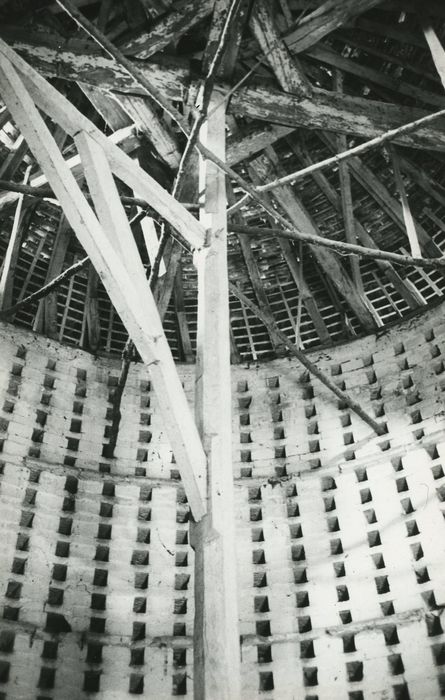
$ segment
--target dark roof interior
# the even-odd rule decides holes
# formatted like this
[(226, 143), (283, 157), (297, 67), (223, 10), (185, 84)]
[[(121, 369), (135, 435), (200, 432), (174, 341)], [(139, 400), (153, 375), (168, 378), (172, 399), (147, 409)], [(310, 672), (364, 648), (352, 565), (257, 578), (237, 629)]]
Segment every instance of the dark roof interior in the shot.
[[(349, 19), (298, 54), (299, 64), (313, 87), (332, 93), (342, 79), (344, 95), (363, 99), (363, 115), (377, 103), (401, 106), (397, 124), (404, 124), (407, 115), (427, 114), (445, 107), (445, 95), (412, 1), (368, 2), (370, 9)], [(0, 36), (55, 84), (81, 111), (109, 134), (124, 123), (136, 123), (130, 146), (144, 168), (168, 190), (172, 185), (175, 167), (162, 156), (138, 118), (130, 101), (139, 91), (117, 82), (112, 92), (113, 76), (90, 70), (89, 56), (101, 57), (101, 49), (53, 2), (23, 0), (0, 1)], [(274, 234), (257, 236), (232, 233), (229, 224), (229, 279), (258, 304), (258, 280), (278, 327), (294, 338), (297, 323), (302, 347), (310, 349), (343, 341), (368, 333), (306, 244), (285, 241)], [(409, 245), (401, 210), (393, 157), (397, 159), (416, 226), (422, 231), (425, 258), (445, 253), (445, 147), (427, 145), (413, 133), (411, 146), (395, 143), (395, 157), (385, 144), (348, 163), (354, 218), (383, 250), (409, 253)], [(203, 78), (205, 58), (213, 24), (213, 2), (201, 2), (201, 19), (146, 58), (135, 59), (132, 46), (139, 36), (154, 35), (173, 11), (185, 13), (198, 3), (166, 0), (116, 0), (96, 2), (78, 0), (77, 5), (89, 19), (101, 25), (106, 35), (131, 58), (163, 77), (170, 71), (184, 91), (184, 100), (174, 102), (192, 119), (191, 97), (194, 87)], [(239, 106), (236, 89), (228, 100), (227, 132), (229, 149), (236, 154), (245, 135), (269, 127), (282, 136), (270, 138), (266, 151), (258, 150), (235, 163), (235, 170), (254, 183), (261, 170), (269, 181), (274, 170), (280, 174), (292, 172), (342, 149), (339, 134), (346, 136), (346, 148), (367, 140), (346, 120), (335, 133), (316, 121), (288, 125), (270, 103), (270, 118), (260, 119)], [(120, 354), (126, 341), (126, 332), (100, 283), (96, 286), (101, 341), (91, 347), (85, 310), (87, 300), (96, 294), (92, 273), (86, 266), (57, 290), (57, 328), (46, 325), (40, 301), (20, 309), (9, 321), (96, 352)], [(394, 285), (392, 273), (370, 258), (359, 259), (364, 292), (373, 312), (377, 329), (437, 302), (445, 292), (445, 274), (439, 270), (397, 266), (393, 268), (411, 293), (411, 305)], [(25, 196), (20, 248), (13, 273), (12, 304), (40, 288), (54, 274), (53, 260), (62, 209), (53, 200)], [(344, 242), (346, 236), (338, 165), (298, 180), (290, 189), (304, 206), (321, 235)], [(163, 324), (176, 360), (192, 360), (196, 333), (196, 275), (190, 253), (184, 250)], [(273, 94), (283, 90), (251, 27), (252, 2), (241, 2), (236, 30), (242, 33), (235, 65), (220, 76), (226, 94), (243, 79), (242, 89), (257, 88)], [(265, 327), (235, 297), (230, 296), (233, 360), (260, 360), (275, 356), (275, 346)], [(29, 167), (30, 182), (40, 170), (4, 109), (0, 114), (0, 180), (21, 184)], [(329, 3), (318, 0), (278, 0), (270, 4), (280, 36), (287, 36)], [(244, 226), (273, 228), (270, 218), (257, 203), (247, 202), (238, 212), (235, 219)], [(0, 260), (4, 258), (13, 223), (16, 203), (1, 202), (7, 188), (0, 192)], [(61, 272), (85, 255), (72, 233), (56, 272)], [(439, 2), (424, 3), (440, 39), (445, 35), (445, 7)], [(151, 264), (138, 222), (133, 228), (147, 273)], [(73, 142), (53, 126), (66, 159), (75, 153)], [(188, 203), (197, 202), (195, 161), (191, 161)], [(328, 334), (321, 339), (309, 307), (321, 316)], [(186, 141), (165, 119), (181, 153)], [(270, 200), (279, 212), (288, 214), (275, 190)], [(337, 256), (346, 272), (352, 273), (349, 256)], [(301, 274), (311, 299), (297, 287)], [(126, 206), (130, 220), (136, 214), (135, 205)], [(241, 189), (234, 183), (234, 199), (242, 197)], [(445, 118), (434, 123), (445, 133)], [(53, 51), (45, 58), (44, 46)], [(132, 195), (122, 186), (122, 195)], [(117, 117), (109, 105), (116, 105)], [(159, 232), (161, 225), (153, 214)]]

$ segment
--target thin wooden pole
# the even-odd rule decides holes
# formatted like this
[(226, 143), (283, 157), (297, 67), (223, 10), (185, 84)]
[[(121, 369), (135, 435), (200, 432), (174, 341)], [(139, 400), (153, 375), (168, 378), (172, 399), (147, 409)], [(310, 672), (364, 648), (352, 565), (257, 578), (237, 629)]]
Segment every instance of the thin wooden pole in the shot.
[(297, 358), (306, 369), (318, 379), (375, 431), (377, 435), (382, 435), (386, 433), (386, 428), (375, 420), (364, 411), (360, 404), (353, 400), (348, 394), (337, 387), (324, 372), (303, 353), (276, 325), (271, 323), (257, 306), (246, 297), (233, 283), (229, 283), (230, 292), (252, 311), (255, 315), (266, 327), (270, 333), (275, 335), (287, 348), (291, 354)]
[[(348, 163), (344, 161), (339, 166), (339, 173), (342, 211), (345, 229), (346, 241), (353, 244), (357, 244), (357, 233), (355, 224), (350, 173)], [(350, 260), (351, 270), (353, 279), (356, 286), (363, 298), (365, 298), (363, 280), (361, 275), (359, 258), (355, 255), (351, 255)], [(335, 72), (335, 80), (334, 82), (337, 92), (343, 93), (343, 74), (338, 68)], [(338, 134), (336, 138), (337, 147), (340, 152), (347, 150), (347, 139), (345, 134)]]
[[(16, 264), (19, 252), (21, 236), (21, 226), (23, 219), (23, 212), (22, 214), (24, 195), (20, 195), (16, 208), (13, 223), (11, 234), (5, 256), (2, 272), (0, 279), (0, 309), (3, 309), (11, 304), (12, 300), (13, 282), (13, 278)], [(30, 166), (26, 171), (23, 184), (26, 185), (30, 172)]]
[[(24, 194), (38, 198), (56, 198), (51, 188), (47, 187), (39, 187), (13, 182), (9, 180), (0, 179), (0, 190), (4, 190)], [(120, 199), (123, 204), (133, 205), (147, 209), (147, 201), (144, 199), (130, 196), (120, 195)], [(185, 209), (192, 210), (198, 210), (198, 204), (186, 202), (181, 202), (181, 204)], [(87, 193), (85, 193), (86, 199), (91, 200), (91, 196)]]
[(0, 55), (0, 92), (17, 125), (25, 137), (31, 150), (44, 171), (64, 210), (66, 217), (95, 266), (113, 303), (144, 361), (148, 365), (168, 436), (176, 457), (188, 500), (193, 514), (198, 521), (205, 513), (205, 454), (180, 380), (162, 326), (128, 222), (118, 196), (116, 187), (103, 148), (81, 129), (75, 136), (76, 145), (81, 154), (90, 191), (95, 201), (95, 208), (106, 229), (101, 224), (86, 200), (23, 83), (12, 65), (4, 55)]
[(388, 150), (391, 156), (394, 175), (396, 186), (399, 194), (407, 236), (409, 241), (411, 254), (414, 257), (421, 257), (421, 251), (418, 237), (414, 220), (409, 203), (407, 194), (400, 168), (400, 164), (397, 152), (392, 145), (389, 145)]
[(422, 19), (422, 26), (425, 38), (429, 46), (434, 63), (441, 80), (442, 84), (445, 90), (445, 51), (429, 19)]
[(346, 255), (351, 253), (379, 260), (386, 260), (398, 265), (425, 268), (441, 269), (445, 268), (445, 257), (433, 258), (412, 257), (408, 255), (403, 255), (396, 253), (374, 249), (363, 246), (330, 239), (300, 231), (294, 228), (292, 231), (278, 228), (252, 227), (242, 226), (234, 224), (229, 224), (229, 230), (234, 233), (256, 236), (272, 235), (298, 241), (300, 240), (308, 243), (329, 248), (342, 255)]
[[(195, 254), (194, 260), (198, 271), (198, 318), (196, 376), (196, 419), (207, 457), (207, 515), (193, 528), (192, 543), (195, 549), (194, 695), (195, 700), (240, 700), (240, 647), (239, 643), (235, 543), (235, 523), (231, 442), (230, 326), (228, 292), (226, 204), (225, 175), (208, 160), (200, 160), (200, 191), (204, 192), (200, 218), (207, 231), (207, 245)], [(201, 137), (223, 160), (225, 153), (225, 114), (223, 107), (214, 111), (201, 132)], [(209, 101), (212, 108), (216, 98), (215, 94)]]
[[(442, 109), (419, 119), (390, 130), (384, 134), (369, 140), (359, 145), (342, 152), (334, 155), (311, 165), (265, 184), (255, 187), (256, 194), (272, 190), (280, 187), (286, 184), (292, 184), (298, 180), (310, 174), (328, 167), (337, 165), (343, 161), (368, 151), (375, 147), (390, 141), (403, 134), (414, 132), (426, 124), (431, 122), (445, 115), (445, 109)], [(248, 191), (234, 206), (229, 208), (228, 212), (229, 214), (243, 205), (251, 195)]]
[(16, 304), (0, 311), (0, 319), (6, 319), (15, 314), (20, 310), (29, 306), (39, 300), (47, 296), (52, 292), (59, 287), (87, 265), (89, 258), (85, 257), (72, 265), (52, 280), (35, 292), (26, 297)]

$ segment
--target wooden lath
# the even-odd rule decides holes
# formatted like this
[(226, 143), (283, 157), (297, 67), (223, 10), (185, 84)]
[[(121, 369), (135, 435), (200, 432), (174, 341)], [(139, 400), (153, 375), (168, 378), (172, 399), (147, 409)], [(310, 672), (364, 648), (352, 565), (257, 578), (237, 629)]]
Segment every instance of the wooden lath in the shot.
[[(206, 457), (177, 372), (128, 222), (113, 179), (112, 166), (129, 181), (134, 183), (140, 169), (132, 161), (128, 162), (108, 147), (108, 142), (82, 114), (79, 122), (77, 110), (59, 95), (56, 102), (49, 86), (20, 59), (17, 61), (39, 104), (44, 103), (47, 111), (73, 136), (80, 155), (89, 189), (94, 201), (97, 218), (81, 191), (20, 77), (10, 59), (15, 57), (14, 52), (0, 43), (0, 92), (16, 123), (41, 166), (63, 209), (67, 219), (95, 266), (114, 305), (133, 339), (144, 362), (149, 365), (154, 386), (167, 431), (184, 484), (192, 512), (197, 521), (205, 514), (206, 474)], [(192, 217), (175, 202), (179, 218)], [(201, 234), (201, 227), (195, 227), (195, 233)], [(145, 179), (145, 190), (152, 183)], [(144, 309), (140, 303), (140, 298), (144, 298)], [(139, 182), (139, 191), (144, 189)]]

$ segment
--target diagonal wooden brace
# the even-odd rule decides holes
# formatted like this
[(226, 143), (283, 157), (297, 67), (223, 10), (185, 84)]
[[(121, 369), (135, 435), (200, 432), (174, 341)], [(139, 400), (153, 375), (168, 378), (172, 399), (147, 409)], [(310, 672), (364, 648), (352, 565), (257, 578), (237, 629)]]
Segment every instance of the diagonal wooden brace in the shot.
[[(80, 133), (76, 138), (80, 153), (85, 159), (85, 170), (100, 222), (88, 203), (12, 63), (0, 51), (0, 93), (11, 114), (46, 176), (65, 213), (67, 219), (97, 270), (116, 310), (120, 315), (144, 362), (149, 366), (155, 392), (194, 518), (199, 521), (205, 513), (206, 479), (206, 456), (165, 336), (157, 308), (144, 273), (124, 210), (119, 200), (107, 158), (88, 134)], [(111, 235), (104, 232), (104, 224), (113, 226)]]

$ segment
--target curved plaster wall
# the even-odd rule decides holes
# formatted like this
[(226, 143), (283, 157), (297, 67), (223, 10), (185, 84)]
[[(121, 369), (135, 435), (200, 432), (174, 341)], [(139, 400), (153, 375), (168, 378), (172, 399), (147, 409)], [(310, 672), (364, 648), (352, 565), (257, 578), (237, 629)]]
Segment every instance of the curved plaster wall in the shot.
[[(233, 462), (237, 511), (237, 546), (244, 699), (366, 700), (373, 698), (425, 700), (445, 694), (445, 640), (440, 616), (445, 602), (444, 472), (445, 320), (440, 306), (377, 337), (370, 337), (311, 356), (374, 415), (387, 424), (388, 434), (378, 438), (293, 360), (281, 359), (265, 364), (233, 367)], [(0, 425), (0, 700), (96, 698), (118, 700), (139, 694), (156, 700), (179, 695), (192, 697), (193, 552), (188, 543), (188, 508), (145, 367), (133, 366), (123, 398), (121, 429), (113, 461), (103, 456), (110, 424), (110, 402), (119, 372), (119, 360), (99, 359), (5, 324), (1, 326)], [(179, 366), (187, 393), (192, 401), (194, 367)]]

